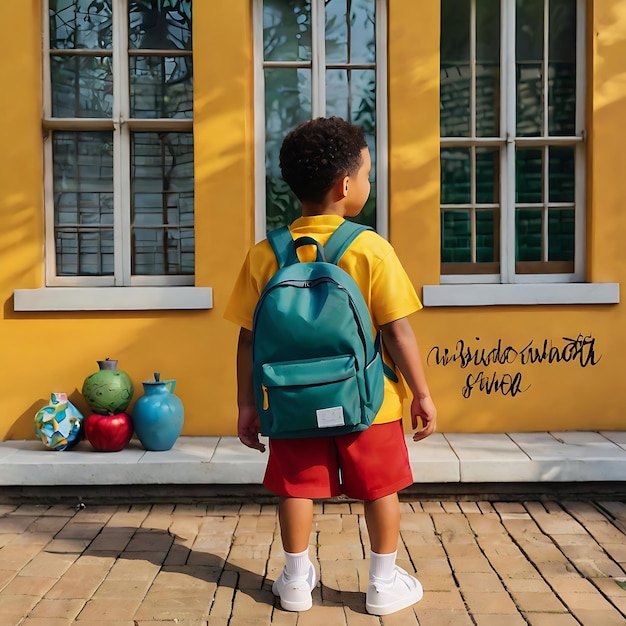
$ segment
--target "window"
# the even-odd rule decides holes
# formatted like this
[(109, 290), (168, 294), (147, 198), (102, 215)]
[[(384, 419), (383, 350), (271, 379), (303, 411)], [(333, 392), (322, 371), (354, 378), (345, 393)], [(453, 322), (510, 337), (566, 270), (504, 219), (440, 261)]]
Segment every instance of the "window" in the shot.
[(585, 61), (583, 19), (585, 2), (575, 0), (441, 0), (441, 73), (440, 94), (441, 132), (441, 283), (497, 283), (580, 282), (585, 280), (584, 69)]
[(383, 0), (255, 0), (257, 106), (256, 110), (257, 148), (257, 239), (265, 237), (266, 231), (288, 224), (299, 215), (299, 204), (281, 177), (279, 166), (279, 151), (284, 136), (301, 122), (320, 116), (339, 116), (361, 127), (365, 132), (372, 157), (372, 192), (358, 220), (377, 228), (382, 234), (386, 234), (387, 224), (386, 138), (385, 65), (385, 9)]
[(193, 91), (191, 0), (47, 0), (44, 22), (44, 98), (46, 249), (46, 286), (137, 286), (192, 285), (195, 264), (194, 235)]

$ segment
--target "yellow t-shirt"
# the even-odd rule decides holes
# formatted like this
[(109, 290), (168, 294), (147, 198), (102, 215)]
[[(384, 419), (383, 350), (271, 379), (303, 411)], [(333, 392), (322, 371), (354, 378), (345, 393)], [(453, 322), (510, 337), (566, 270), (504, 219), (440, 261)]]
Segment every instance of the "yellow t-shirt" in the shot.
[[(407, 316), (421, 309), (422, 305), (406, 273), (392, 247), (388, 242), (373, 231), (365, 231), (356, 238), (340, 259), (338, 265), (352, 276), (361, 291), (372, 317), (375, 333), (383, 325)], [(252, 330), (254, 311), (263, 288), (279, 268), (269, 241), (263, 240), (249, 251), (240, 272), (224, 314), (225, 318), (248, 330)], [(343, 220), (340, 216), (319, 215), (299, 218), (291, 224), (290, 229), (293, 237), (311, 236), (324, 245)], [(402, 400), (406, 395), (403, 382), (395, 383), (385, 377), (385, 394), (383, 404), (374, 422), (378, 424), (397, 420), (402, 418)], [(313, 246), (305, 246), (298, 251), (301, 260), (306, 262), (314, 260), (315, 251)]]

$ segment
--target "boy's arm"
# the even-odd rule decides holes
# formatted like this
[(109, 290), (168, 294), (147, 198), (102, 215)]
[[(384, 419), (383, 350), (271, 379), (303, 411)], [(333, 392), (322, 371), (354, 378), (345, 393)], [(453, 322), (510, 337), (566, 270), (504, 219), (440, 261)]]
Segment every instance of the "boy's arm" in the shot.
[(422, 428), (412, 436), (415, 442), (427, 437), (436, 430), (437, 410), (430, 396), (430, 392), (427, 384), (421, 357), (415, 336), (407, 318), (402, 318), (381, 326), (383, 341), (386, 349), (405, 379), (413, 395), (411, 406), (412, 429), (418, 428), (418, 417), (421, 418)]
[(254, 400), (252, 358), (252, 332), (244, 328), (241, 328), (238, 341), (237, 362), (237, 392), (238, 414), (238, 437), (243, 444), (251, 448), (264, 452), (266, 446), (259, 441), (260, 421)]

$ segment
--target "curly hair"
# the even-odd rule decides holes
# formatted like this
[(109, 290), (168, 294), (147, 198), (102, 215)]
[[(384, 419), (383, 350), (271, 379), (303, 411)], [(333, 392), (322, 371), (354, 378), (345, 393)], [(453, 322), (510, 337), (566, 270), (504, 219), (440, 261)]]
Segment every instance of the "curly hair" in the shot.
[(280, 150), (280, 166), (283, 178), (300, 201), (320, 203), (336, 181), (345, 176), (355, 174), (361, 164), (361, 151), (368, 146), (364, 134), (360, 128), (338, 117), (324, 118), (320, 117), (302, 123), (285, 137)]

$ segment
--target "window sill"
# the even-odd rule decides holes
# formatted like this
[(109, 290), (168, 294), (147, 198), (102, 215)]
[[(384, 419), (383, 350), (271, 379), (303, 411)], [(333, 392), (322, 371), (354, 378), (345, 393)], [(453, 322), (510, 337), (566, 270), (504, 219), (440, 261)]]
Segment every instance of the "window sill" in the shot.
[(54, 287), (34, 289), (18, 289), (14, 291), (14, 311), (118, 311), (141, 310), (188, 310), (211, 309), (213, 305), (211, 288), (184, 286), (172, 287)]
[(426, 307), (527, 305), (561, 305), (584, 304), (616, 304), (620, 302), (619, 283), (544, 283), (540, 284), (468, 284), (424, 285), (423, 290), (423, 302)]

